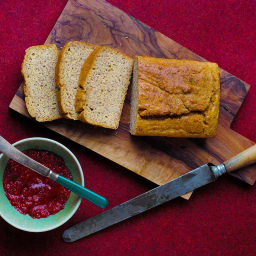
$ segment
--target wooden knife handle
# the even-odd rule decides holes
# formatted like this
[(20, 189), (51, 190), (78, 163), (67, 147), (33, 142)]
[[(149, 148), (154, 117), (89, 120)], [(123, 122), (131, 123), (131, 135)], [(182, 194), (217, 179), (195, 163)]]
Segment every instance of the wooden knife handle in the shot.
[(227, 160), (224, 164), (227, 172), (231, 172), (243, 167), (247, 166), (251, 164), (256, 163), (256, 145), (253, 146), (235, 156), (229, 160)]

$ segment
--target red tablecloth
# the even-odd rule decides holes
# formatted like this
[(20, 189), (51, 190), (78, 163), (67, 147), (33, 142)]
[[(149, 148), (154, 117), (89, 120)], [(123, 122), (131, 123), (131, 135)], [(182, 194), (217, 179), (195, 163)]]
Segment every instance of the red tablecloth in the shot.
[[(256, 226), (256, 186), (251, 187), (227, 175), (215, 183), (198, 190), (189, 201), (178, 199), (75, 243), (67, 244), (61, 240), (61, 234), (68, 227), (102, 211), (84, 201), (74, 217), (67, 223), (54, 231), (38, 234), (28, 233), (17, 230), (0, 219), (0, 255), (133, 255), (256, 255), (256, 236), (254, 230)], [(256, 118), (256, 58), (256, 1), (217, 0), (213, 1), (185, 0), (175, 0), (171, 1), (157, 0), (131, 1), (109, 0), (115, 5), (209, 60), (216, 62), (223, 68), (252, 85), (247, 99), (232, 127), (237, 131), (256, 142), (255, 124)], [(12, 142), (28, 137), (41, 136), (54, 139), (69, 147), (76, 155), (84, 169), (86, 185), (109, 198), (111, 208), (155, 186), (148, 182), (132, 173), (50, 131), (38, 124), (29, 121), (18, 114), (9, 111), (8, 106), (21, 81), (20, 67), (25, 49), (32, 45), (43, 43), (64, 7), (67, 0), (5, 0), (0, 2), (0, 134)]]

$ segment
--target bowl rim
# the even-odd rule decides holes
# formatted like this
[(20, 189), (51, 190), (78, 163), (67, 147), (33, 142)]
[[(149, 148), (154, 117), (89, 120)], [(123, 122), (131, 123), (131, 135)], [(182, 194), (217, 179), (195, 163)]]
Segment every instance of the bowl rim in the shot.
[[(84, 178), (83, 171), (79, 162), (75, 155), (65, 146), (62, 144), (54, 140), (42, 137), (29, 137), (31, 138), (26, 138), (18, 141), (12, 144), (12, 145), (16, 147), (17, 145), (31, 141), (44, 141), (52, 144), (56, 144), (67, 152), (75, 162), (78, 168), (80, 176), (81, 176), (81, 181), (82, 181), (80, 185), (84, 186)], [(80, 197), (71, 211), (68, 215), (55, 225), (53, 224), (51, 227), (39, 230), (32, 230), (28, 228), (24, 228), (14, 224), (9, 221), (2, 215), (1, 211), (0, 210), (0, 215), (7, 223), (16, 228), (20, 230), (26, 231), (28, 232), (37, 233), (49, 231), (55, 229), (59, 227), (65, 223), (75, 214), (81, 203), (82, 199), (81, 197)], [(0, 158), (2, 158), (4, 154), (0, 154)], [(7, 156), (6, 157), (9, 159)]]

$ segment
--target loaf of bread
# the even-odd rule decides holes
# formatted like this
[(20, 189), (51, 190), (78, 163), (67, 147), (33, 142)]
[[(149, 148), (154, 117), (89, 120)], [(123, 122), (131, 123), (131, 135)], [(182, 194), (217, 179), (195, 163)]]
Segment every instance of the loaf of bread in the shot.
[(78, 115), (75, 109), (75, 100), (77, 92), (79, 79), (82, 66), (86, 59), (95, 48), (95, 46), (88, 44), (84, 42), (76, 41), (72, 41), (65, 44), (60, 53), (59, 61), (58, 62), (56, 72), (56, 81), (59, 88), (58, 98), (59, 102), (60, 109), (63, 114), (65, 118), (76, 120), (78, 119)]
[(58, 60), (58, 52), (57, 47), (53, 44), (49, 45), (33, 46), (27, 49), (22, 66), (22, 72), (25, 81), (24, 86), (25, 101), (27, 109), (30, 115), (38, 121), (43, 122), (50, 121), (61, 118), (61, 114), (59, 110), (57, 99), (57, 90), (55, 78), (56, 65)]
[(218, 122), (220, 95), (220, 78), (218, 64), (207, 62), (201, 62), (186, 60), (162, 59), (147, 57), (137, 57), (134, 64), (133, 81), (132, 95), (131, 100), (130, 131), (132, 135), (151, 136), (186, 137), (198, 137), (202, 138), (215, 136)]
[(94, 125), (112, 129), (117, 129), (119, 124), (121, 114), (125, 98), (132, 73), (133, 59), (114, 49), (106, 47), (97, 47), (92, 54), (88, 57), (83, 66), (80, 77), (79, 87), (76, 98), (76, 110), (79, 114), (79, 120)]

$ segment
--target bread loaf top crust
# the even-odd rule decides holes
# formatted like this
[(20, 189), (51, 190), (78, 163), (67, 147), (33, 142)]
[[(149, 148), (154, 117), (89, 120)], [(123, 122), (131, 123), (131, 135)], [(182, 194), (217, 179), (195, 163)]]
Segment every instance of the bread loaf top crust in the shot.
[(162, 59), (147, 57), (137, 57), (137, 64), (138, 68), (137, 72), (137, 102), (138, 100), (137, 108), (136, 127), (132, 134), (139, 135), (167, 136), (174, 137), (210, 137), (215, 136), (218, 120), (220, 93), (220, 82), (218, 65), (215, 63), (186, 60)]

